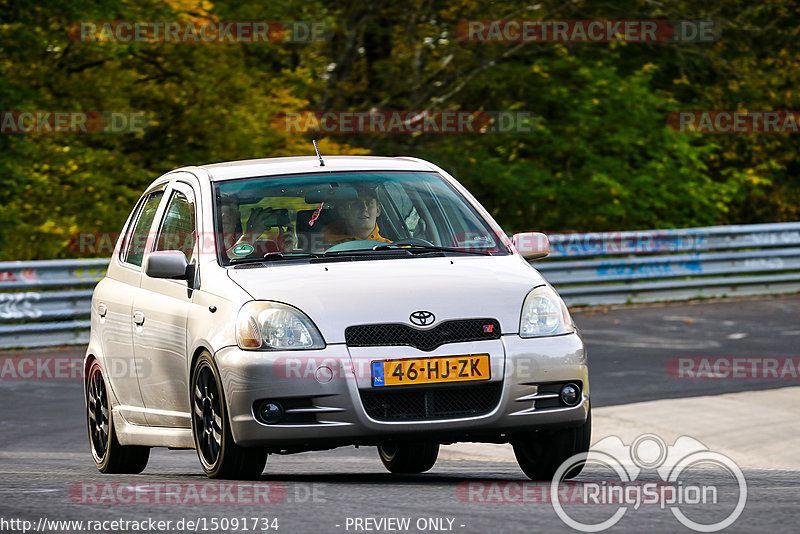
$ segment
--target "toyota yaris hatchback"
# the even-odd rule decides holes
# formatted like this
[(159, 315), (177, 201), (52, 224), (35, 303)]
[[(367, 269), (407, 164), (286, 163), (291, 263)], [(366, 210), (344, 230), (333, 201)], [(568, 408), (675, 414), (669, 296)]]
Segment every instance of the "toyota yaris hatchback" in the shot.
[(429, 471), (437, 459), (440, 444), (468, 441), (512, 444), (521, 468), (531, 479), (549, 480), (564, 459), (588, 449), (591, 424), (587, 362), (583, 343), (560, 296), (526, 260), (545, 256), (550, 248), (544, 235), (535, 233), (517, 234), (510, 240), (482, 206), (452, 177), (434, 165), (415, 158), (343, 157), (266, 159), (181, 168), (153, 181), (131, 213), (106, 273), (93, 292), (90, 339), (85, 362), (85, 392), (91, 453), (100, 472), (137, 473), (145, 469), (152, 446), (195, 450), (208, 477), (251, 478), (262, 474), (269, 454), (287, 454), (350, 445), (375, 446), (385, 467), (396, 474)]

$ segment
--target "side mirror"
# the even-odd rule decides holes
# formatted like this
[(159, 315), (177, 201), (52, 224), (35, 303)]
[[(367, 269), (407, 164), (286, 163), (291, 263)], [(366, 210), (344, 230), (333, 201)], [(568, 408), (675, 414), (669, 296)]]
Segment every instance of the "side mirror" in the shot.
[(153, 278), (189, 280), (188, 265), (184, 253), (177, 250), (168, 250), (153, 252), (146, 256), (145, 260), (144, 269), (146, 275)]
[(530, 260), (540, 259), (546, 257), (550, 251), (550, 246), (548, 237), (544, 234), (539, 232), (526, 232), (514, 234), (512, 238), (512, 243), (514, 247), (525, 259)]

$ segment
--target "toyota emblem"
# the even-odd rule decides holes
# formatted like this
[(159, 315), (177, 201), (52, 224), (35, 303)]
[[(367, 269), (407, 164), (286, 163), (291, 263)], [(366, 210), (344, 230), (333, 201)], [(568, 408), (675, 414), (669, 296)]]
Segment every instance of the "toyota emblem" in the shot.
[(428, 311), (414, 311), (410, 316), (410, 321), (414, 324), (420, 326), (426, 326), (432, 324), (435, 320), (435, 316), (432, 312)]

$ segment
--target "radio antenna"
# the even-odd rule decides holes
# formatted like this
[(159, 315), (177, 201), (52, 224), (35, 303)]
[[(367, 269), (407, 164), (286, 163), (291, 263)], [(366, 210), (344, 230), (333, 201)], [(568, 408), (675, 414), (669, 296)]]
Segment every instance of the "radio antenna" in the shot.
[(320, 162), (320, 166), (325, 166), (322, 156), (321, 156), (317, 146), (316, 140), (312, 140), (313, 145), (317, 156), (318, 157)]

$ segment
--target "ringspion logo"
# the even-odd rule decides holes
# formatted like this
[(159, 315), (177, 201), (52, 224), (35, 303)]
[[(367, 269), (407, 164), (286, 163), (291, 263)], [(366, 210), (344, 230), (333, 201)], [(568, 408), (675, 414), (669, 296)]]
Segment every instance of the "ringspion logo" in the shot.
[[(731, 526), (743, 512), (747, 499), (747, 485), (743, 472), (731, 458), (710, 450), (701, 442), (688, 436), (681, 436), (670, 446), (656, 434), (642, 434), (627, 446), (618, 436), (609, 436), (596, 443), (588, 452), (576, 454), (564, 461), (554, 474), (550, 487), (550, 502), (560, 519), (571, 528), (583, 532), (600, 532), (613, 527), (630, 511), (635, 511), (644, 505), (657, 505), (662, 509), (669, 509), (672, 515), (685, 527), (700, 532), (715, 532)], [(582, 516), (580, 520), (575, 517), (576, 509), (567, 510), (561, 497), (563, 476), (579, 466), (592, 464), (606, 468), (616, 475), (621, 483), (604, 481), (582, 483), (582, 504), (599, 504), (616, 506), (614, 513), (609, 517), (593, 522)], [(734, 502), (722, 502), (727, 496), (727, 492), (719, 490), (717, 485), (704, 482), (723, 478), (726, 485), (732, 478), (737, 488)], [(639, 476), (646, 471), (655, 471), (661, 481), (639, 483)], [(710, 513), (713, 517), (710, 522), (701, 522), (691, 517), (691, 511), (696, 511), (698, 506), (705, 512), (705, 520)], [(703, 483), (696, 482), (693, 478), (697, 468), (705, 468), (702, 477)]]

